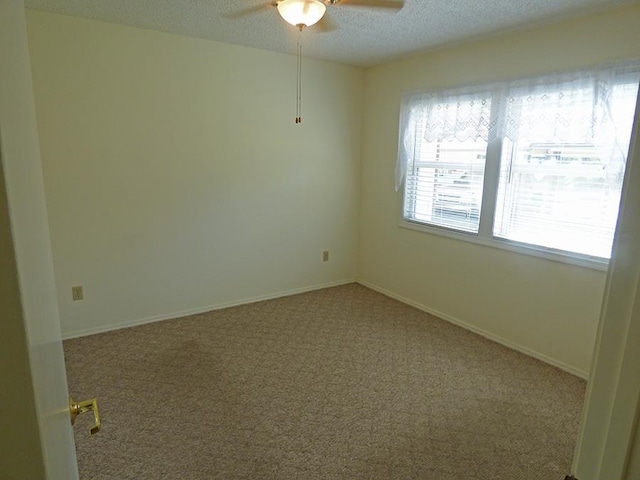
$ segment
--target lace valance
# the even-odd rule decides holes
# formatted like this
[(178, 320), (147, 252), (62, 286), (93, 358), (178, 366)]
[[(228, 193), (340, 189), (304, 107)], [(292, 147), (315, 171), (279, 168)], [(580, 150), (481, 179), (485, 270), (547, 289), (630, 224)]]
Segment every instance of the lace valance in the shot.
[[(640, 63), (615, 67), (545, 76), (479, 86), (414, 94), (403, 97), (400, 120), (398, 161), (396, 167), (396, 190), (401, 186), (408, 162), (412, 162), (419, 147), (418, 141), (461, 141), (481, 139), (488, 142), (497, 138), (507, 138), (514, 142), (524, 140), (533, 143), (585, 143), (606, 145), (610, 151), (615, 151), (615, 144), (627, 144), (631, 130), (623, 131), (616, 127), (613, 110), (620, 107), (615, 101), (620, 89), (631, 80), (637, 82), (640, 72)], [(626, 156), (626, 152), (618, 152), (614, 157)]]

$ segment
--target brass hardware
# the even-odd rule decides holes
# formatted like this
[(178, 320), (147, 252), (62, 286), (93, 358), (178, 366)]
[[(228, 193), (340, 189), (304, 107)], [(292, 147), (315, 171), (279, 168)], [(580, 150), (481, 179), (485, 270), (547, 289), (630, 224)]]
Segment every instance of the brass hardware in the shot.
[(71, 396), (69, 398), (69, 407), (71, 419), (71, 424), (74, 425), (77, 416), (90, 411), (93, 412), (95, 422), (94, 426), (90, 428), (90, 434), (92, 435), (98, 432), (101, 427), (101, 423), (99, 415), (97, 400), (96, 398), (76, 403), (74, 401)]

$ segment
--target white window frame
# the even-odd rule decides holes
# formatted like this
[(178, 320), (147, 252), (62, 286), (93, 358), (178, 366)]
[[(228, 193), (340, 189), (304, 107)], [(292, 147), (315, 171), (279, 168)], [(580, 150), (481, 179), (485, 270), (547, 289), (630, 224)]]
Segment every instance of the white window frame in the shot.
[[(608, 269), (609, 259), (568, 251), (519, 242), (493, 236), (493, 230), (499, 184), (500, 164), (502, 153), (503, 138), (493, 138), (488, 141), (485, 166), (482, 199), (480, 212), (478, 233), (467, 232), (411, 220), (405, 217), (405, 196), (406, 174), (403, 173), (402, 188), (396, 187), (400, 196), (399, 227), (470, 243), (569, 264), (604, 271)], [(491, 91), (494, 98), (504, 97), (504, 90), (495, 84), (486, 85), (485, 92)], [(633, 71), (640, 71), (640, 62), (624, 65)], [(483, 87), (473, 87), (473, 90), (483, 92)], [(640, 90), (639, 88), (637, 104), (640, 104)], [(499, 101), (494, 104), (499, 105), (505, 102)], [(633, 131), (631, 138), (638, 134)], [(396, 166), (396, 175), (398, 175), (398, 166)], [(627, 166), (630, 159), (627, 155)]]

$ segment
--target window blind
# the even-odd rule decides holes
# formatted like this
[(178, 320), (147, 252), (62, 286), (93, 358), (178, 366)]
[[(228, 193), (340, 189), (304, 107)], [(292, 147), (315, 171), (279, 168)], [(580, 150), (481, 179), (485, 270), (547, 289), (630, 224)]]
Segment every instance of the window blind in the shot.
[(571, 72), (486, 85), (414, 94), (403, 97), (400, 119), (398, 159), (396, 165), (396, 190), (404, 185), (403, 221), (475, 235), (484, 242), (502, 243), (513, 242), (558, 252), (562, 255), (609, 258), (616, 224), (640, 78), (640, 61), (586, 71)]
[(414, 221), (425, 222), (442, 227), (476, 233), (478, 232), (481, 203), (487, 142), (482, 139), (461, 142), (456, 140), (444, 141), (435, 140), (430, 142), (423, 139), (418, 157), (407, 174), (405, 190), (405, 217)]
[[(507, 116), (518, 117), (519, 126), (513, 140), (506, 138), (503, 144), (494, 229), (494, 236), (515, 241), (597, 257), (609, 258), (616, 224), (625, 166), (625, 151), (628, 147), (637, 91), (637, 83), (618, 83), (611, 86), (606, 94), (606, 111), (598, 102), (598, 82), (588, 88), (566, 91), (552, 87), (517, 98), (508, 98)], [(545, 97), (537, 100), (536, 95)]]

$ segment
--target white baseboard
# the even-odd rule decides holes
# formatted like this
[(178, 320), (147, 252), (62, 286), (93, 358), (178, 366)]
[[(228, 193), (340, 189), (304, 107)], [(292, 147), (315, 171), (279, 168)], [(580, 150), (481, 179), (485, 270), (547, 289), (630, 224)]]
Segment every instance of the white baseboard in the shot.
[(132, 327), (161, 321), (189, 316), (241, 305), (253, 303), (307, 292), (356, 282), (355, 278), (343, 280), (278, 292), (261, 296), (253, 297), (225, 303), (199, 307), (187, 310), (169, 313), (161, 315), (132, 320), (115, 324), (96, 327), (68, 332), (63, 332), (62, 337), (65, 340)]
[(115, 324), (68, 332), (63, 332), (62, 338), (65, 340), (152, 323), (172, 319), (184, 317), (241, 305), (248, 304), (321, 289), (333, 287), (355, 282), (389, 297), (411, 306), (503, 345), (507, 347), (533, 357), (583, 379), (588, 379), (588, 373), (524, 346), (451, 316), (389, 291), (372, 283), (359, 279), (346, 279), (333, 282), (283, 291), (265, 295), (243, 299), (236, 301), (199, 307), (192, 309), (139, 319), (132, 320)]
[(411, 306), (477, 334), (502, 345), (542, 361), (578, 377), (588, 380), (589, 375), (588, 373), (524, 346), (478, 327), (452, 316), (428, 307), (419, 303), (396, 294), (369, 282), (359, 279), (357, 283), (389, 297)]

